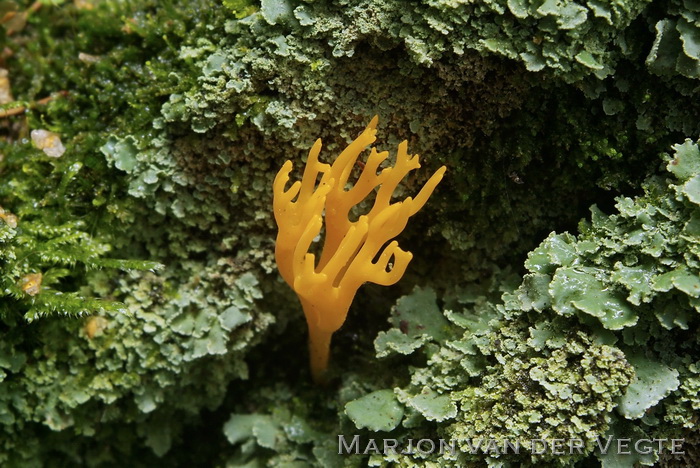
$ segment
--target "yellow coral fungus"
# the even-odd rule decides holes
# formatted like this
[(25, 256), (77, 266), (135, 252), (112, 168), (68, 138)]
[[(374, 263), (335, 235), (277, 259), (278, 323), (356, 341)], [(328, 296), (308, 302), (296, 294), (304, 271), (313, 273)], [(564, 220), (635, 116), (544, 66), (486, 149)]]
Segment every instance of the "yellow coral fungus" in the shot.
[[(346, 184), (361, 152), (376, 139), (376, 126), (379, 119), (375, 116), (361, 134), (340, 154), (332, 165), (321, 163), (318, 159), (322, 144), (319, 138), (311, 148), (301, 181), (295, 182), (285, 191), (292, 169), (292, 161), (286, 161), (274, 180), (274, 214), (279, 229), (275, 253), (278, 268), (283, 278), (298, 295), (305, 314), (309, 331), (309, 346), (312, 375), (317, 382), (322, 381), (328, 364), (331, 336), (344, 322), (353, 299), (359, 287), (366, 281), (388, 286), (396, 283), (403, 275), (412, 257), (411, 253), (401, 249), (394, 238), (403, 231), (410, 217), (422, 208), (445, 173), (446, 167), (442, 167), (430, 178), (416, 197), (392, 203), (391, 198), (397, 186), (410, 171), (420, 167), (418, 156), (408, 155), (406, 140), (399, 145), (395, 166), (379, 170), (379, 166), (388, 156), (388, 152), (378, 152), (373, 147), (361, 174), (352, 187), (346, 190)], [(378, 188), (371, 210), (356, 221), (349, 220), (350, 210)], [(320, 235), (325, 220), (325, 235), (322, 253), (318, 261), (309, 250), (314, 239)]]

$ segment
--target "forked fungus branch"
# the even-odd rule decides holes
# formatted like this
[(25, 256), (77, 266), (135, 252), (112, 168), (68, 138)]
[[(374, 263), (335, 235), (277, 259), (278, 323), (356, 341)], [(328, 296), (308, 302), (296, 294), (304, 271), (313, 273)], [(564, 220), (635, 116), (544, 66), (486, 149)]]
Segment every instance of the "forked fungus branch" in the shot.
[[(396, 283), (403, 275), (412, 257), (411, 253), (401, 249), (395, 239), (406, 226), (409, 218), (422, 208), (445, 173), (446, 167), (442, 167), (429, 179), (416, 197), (392, 203), (391, 198), (400, 181), (411, 171), (420, 167), (418, 155), (408, 155), (406, 140), (399, 145), (395, 165), (379, 170), (379, 166), (388, 156), (388, 152), (379, 152), (373, 147), (360, 176), (351, 188), (346, 189), (348, 180), (361, 152), (376, 140), (376, 126), (379, 119), (375, 116), (361, 134), (340, 154), (332, 165), (319, 162), (318, 157), (322, 144), (319, 138), (310, 150), (302, 180), (295, 182), (285, 191), (293, 166), (292, 161), (286, 161), (274, 180), (274, 214), (279, 230), (276, 243), (276, 261), (282, 277), (298, 295), (305, 314), (309, 330), (309, 345), (312, 374), (316, 382), (321, 382), (328, 364), (331, 337), (343, 324), (355, 294), (363, 283), (370, 282), (387, 286)], [(370, 195), (376, 189), (375, 202), (369, 212), (352, 222), (349, 217), (351, 209)], [(322, 252), (319, 259), (309, 251), (313, 241), (321, 232), (325, 222), (325, 235)]]

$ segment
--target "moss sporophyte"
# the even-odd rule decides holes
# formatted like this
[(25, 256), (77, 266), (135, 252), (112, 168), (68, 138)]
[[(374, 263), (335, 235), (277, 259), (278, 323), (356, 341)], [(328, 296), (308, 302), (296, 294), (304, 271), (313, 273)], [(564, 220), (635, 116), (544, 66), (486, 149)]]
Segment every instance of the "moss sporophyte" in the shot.
[[(409, 218), (422, 208), (445, 173), (445, 165), (438, 169), (423, 187), (415, 198), (409, 197), (402, 201), (391, 203), (392, 195), (400, 182), (409, 172), (420, 167), (418, 155), (408, 155), (406, 140), (399, 145), (395, 165), (378, 171), (379, 166), (388, 156), (388, 152), (379, 152), (373, 147), (359, 177), (351, 188), (346, 190), (346, 184), (361, 152), (376, 140), (376, 126), (379, 119), (375, 116), (361, 134), (343, 150), (332, 165), (321, 163), (318, 159), (322, 143), (319, 138), (310, 150), (302, 180), (294, 182), (289, 189), (285, 190), (293, 165), (291, 161), (286, 161), (274, 180), (274, 215), (279, 229), (276, 242), (275, 257), (281, 276), (299, 297), (308, 324), (311, 371), (315, 382), (322, 382), (327, 368), (332, 334), (342, 326), (357, 290), (365, 281), (387, 286), (396, 283), (403, 275), (412, 257), (411, 253), (401, 249), (394, 238), (406, 227)], [(352, 222), (349, 217), (351, 209), (367, 198), (378, 187), (373, 205), (369, 212)], [(325, 223), (325, 234), (319, 262), (309, 250), (315, 238), (320, 235)]]

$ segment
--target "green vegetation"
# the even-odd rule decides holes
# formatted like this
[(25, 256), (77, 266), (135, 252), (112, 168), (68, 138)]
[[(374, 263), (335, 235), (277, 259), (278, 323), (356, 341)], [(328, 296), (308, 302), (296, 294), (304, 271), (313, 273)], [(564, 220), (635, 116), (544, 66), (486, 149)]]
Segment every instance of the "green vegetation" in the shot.
[[(700, 4), (694, 0), (547, 0), (421, 1), (181, 0), (1, 2), (0, 9), (0, 464), (4, 466), (504, 466), (698, 466), (700, 407), (700, 149)], [(334, 340), (330, 384), (322, 389), (309, 383), (303, 314), (275, 269), (271, 182), (284, 159), (302, 160), (315, 138), (323, 137), (326, 162), (378, 113), (387, 149), (406, 138), (430, 173), (446, 163), (448, 176), (400, 240), (415, 256), (402, 282), (386, 291), (366, 285)], [(456, 441), (455, 454), (338, 454), (338, 434), (400, 441), (446, 438)], [(471, 453), (468, 441), (477, 438), (518, 441), (525, 446), (533, 438), (585, 439), (581, 453), (554, 455)], [(601, 455), (592, 441), (608, 435), (637, 438), (685, 438), (684, 454)], [(406, 180), (404, 198), (426, 182), (419, 177)]]

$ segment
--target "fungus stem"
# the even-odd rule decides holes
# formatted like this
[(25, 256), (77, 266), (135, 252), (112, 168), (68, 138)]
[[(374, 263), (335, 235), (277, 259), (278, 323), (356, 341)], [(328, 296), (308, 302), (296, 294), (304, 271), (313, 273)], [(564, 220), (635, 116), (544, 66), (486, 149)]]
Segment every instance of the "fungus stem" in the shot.
[(309, 327), (309, 342), (310, 364), (313, 381), (317, 384), (325, 384), (327, 379), (326, 373), (328, 366), (330, 351), (330, 345), (333, 332), (322, 330), (315, 327)]

